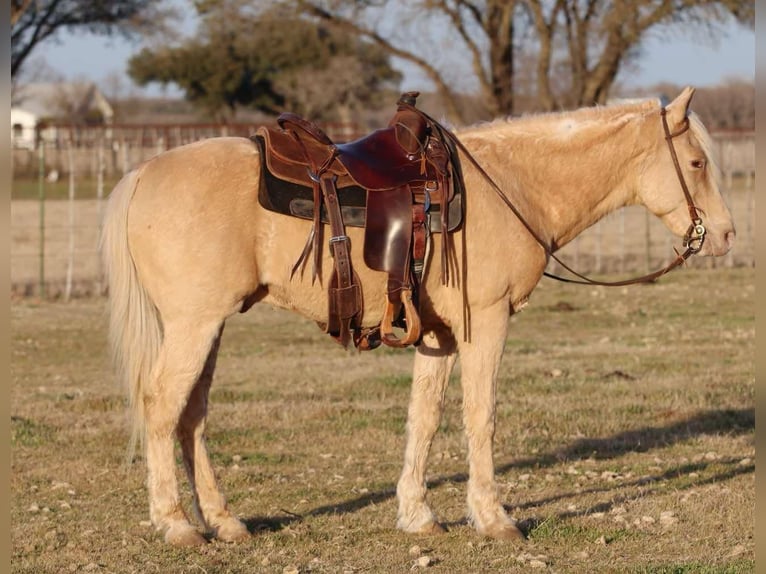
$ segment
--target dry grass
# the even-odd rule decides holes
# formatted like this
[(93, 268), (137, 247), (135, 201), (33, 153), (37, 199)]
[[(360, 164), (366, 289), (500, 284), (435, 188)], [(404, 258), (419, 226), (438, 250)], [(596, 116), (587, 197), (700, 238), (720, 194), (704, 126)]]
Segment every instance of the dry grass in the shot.
[(149, 528), (143, 463), (123, 466), (127, 437), (123, 399), (113, 384), (106, 359), (104, 301), (84, 299), (67, 305), (24, 301), (12, 305), (12, 474), (11, 478), (12, 572), (62, 572), (406, 572), (413, 568), (444, 572), (556, 572), (737, 573), (754, 571), (754, 269), (678, 271), (657, 284), (615, 290), (542, 283), (527, 310), (514, 318), (500, 377), (496, 458), (501, 495), (530, 538), (522, 545), (481, 539), (465, 522), (465, 447), (461, 429), (459, 376), (448, 391), (447, 411), (430, 460), (431, 501), (450, 531), (441, 537), (414, 538), (394, 530), (396, 485), (402, 453), (412, 351), (379, 350), (360, 356), (347, 356), (312, 325), (293, 315), (263, 307), (233, 319), (227, 327), (213, 391), (208, 436), (216, 468), (233, 509), (245, 519), (254, 536), (248, 544), (230, 545), (214, 542), (197, 551), (170, 548)]

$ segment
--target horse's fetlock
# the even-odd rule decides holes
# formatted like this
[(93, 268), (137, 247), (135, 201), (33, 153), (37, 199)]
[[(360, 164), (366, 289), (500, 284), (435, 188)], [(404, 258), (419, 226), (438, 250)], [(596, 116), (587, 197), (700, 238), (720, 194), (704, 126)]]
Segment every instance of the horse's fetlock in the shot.
[(229, 542), (241, 542), (247, 540), (251, 537), (249, 530), (243, 522), (232, 516), (229, 516), (228, 518), (218, 523), (214, 528), (216, 538), (222, 541)]
[(164, 538), (165, 542), (177, 546), (184, 547), (205, 545), (207, 541), (192, 525), (187, 522), (181, 521), (175, 521), (169, 525), (165, 531)]

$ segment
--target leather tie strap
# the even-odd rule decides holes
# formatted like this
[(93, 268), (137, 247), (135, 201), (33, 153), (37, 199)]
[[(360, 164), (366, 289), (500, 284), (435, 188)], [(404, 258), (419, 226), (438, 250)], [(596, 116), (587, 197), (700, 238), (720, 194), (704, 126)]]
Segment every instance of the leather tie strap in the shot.
[(359, 314), (362, 308), (360, 287), (352, 271), (349, 249), (350, 239), (345, 234), (335, 183), (336, 177), (330, 174), (326, 174), (320, 177), (320, 182), (329, 219), (332, 236), (329, 240), (329, 244), (334, 261), (334, 268), (329, 287), (330, 296), (329, 301), (327, 332), (333, 334), (343, 346), (347, 347), (351, 339), (354, 318)]

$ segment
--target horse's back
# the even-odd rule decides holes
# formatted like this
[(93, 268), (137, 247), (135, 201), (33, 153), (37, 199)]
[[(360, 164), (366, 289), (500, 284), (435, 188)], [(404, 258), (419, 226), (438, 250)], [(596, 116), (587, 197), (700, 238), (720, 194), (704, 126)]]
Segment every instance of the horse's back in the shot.
[(149, 211), (158, 209), (162, 212), (190, 209), (198, 213), (203, 207), (207, 216), (215, 216), (215, 208), (223, 204), (246, 202), (251, 204), (257, 187), (260, 170), (259, 154), (252, 142), (245, 138), (221, 137), (203, 140), (169, 150), (154, 157), (139, 167), (139, 185), (134, 194), (131, 210), (144, 209)]

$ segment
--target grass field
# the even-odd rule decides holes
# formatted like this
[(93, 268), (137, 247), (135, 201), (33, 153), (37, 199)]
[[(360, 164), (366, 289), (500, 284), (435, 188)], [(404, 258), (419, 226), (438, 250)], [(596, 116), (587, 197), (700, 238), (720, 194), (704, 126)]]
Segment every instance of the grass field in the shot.
[(448, 391), (447, 408), (430, 460), (430, 501), (449, 531), (439, 537), (411, 537), (395, 530), (395, 486), (402, 456), (412, 351), (378, 350), (361, 356), (345, 354), (312, 324), (288, 313), (260, 306), (228, 322), (212, 394), (208, 434), (214, 464), (233, 510), (245, 519), (254, 537), (237, 546), (214, 542), (199, 550), (168, 548), (149, 525), (144, 463), (124, 464), (128, 436), (122, 395), (113, 383), (106, 358), (104, 300), (84, 299), (67, 304), (22, 300), (11, 305), (12, 446), (11, 507), (13, 572), (293, 573), (298, 572), (525, 572), (738, 573), (754, 571), (755, 438), (754, 391), (755, 380), (754, 269), (679, 270), (655, 284), (613, 290), (542, 282), (527, 310), (514, 317), (500, 374), (496, 456), (501, 497), (529, 537), (524, 544), (481, 539), (465, 521), (466, 452), (461, 425), (459, 372)]

